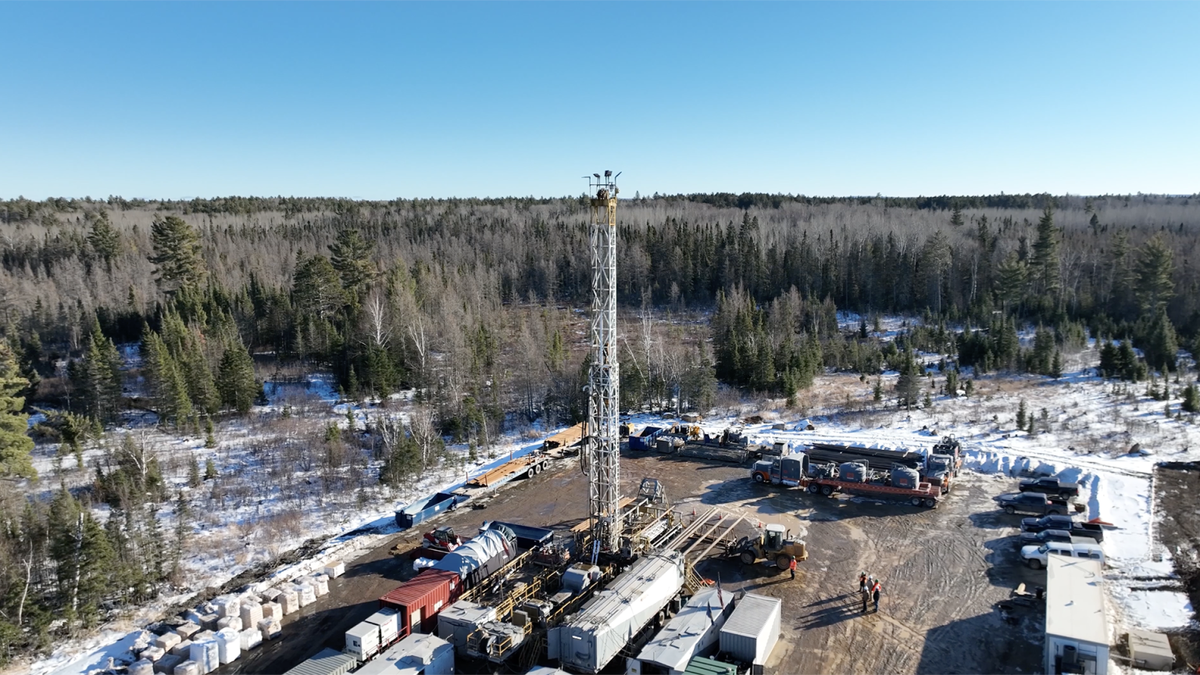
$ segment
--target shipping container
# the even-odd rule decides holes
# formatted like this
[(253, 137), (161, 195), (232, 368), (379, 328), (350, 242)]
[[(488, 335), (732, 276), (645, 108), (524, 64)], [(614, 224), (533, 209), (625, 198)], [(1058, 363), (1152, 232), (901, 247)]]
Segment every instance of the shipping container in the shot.
[(433, 635), (410, 635), (361, 668), (355, 675), (452, 675), (454, 671), (454, 649), (449, 643)]
[(733, 659), (746, 664), (764, 665), (778, 641), (781, 630), (781, 599), (748, 593), (741, 600), (720, 631), (720, 651)]
[(340, 653), (332, 649), (326, 648), (309, 659), (286, 671), (285, 675), (343, 675), (349, 672), (358, 665), (358, 661), (351, 655)]
[(412, 579), (380, 598), (380, 606), (395, 608), (399, 615), (399, 626), (400, 634), (433, 632), (436, 628), (437, 614), (445, 607), (456, 601), (463, 590), (458, 575), (453, 572), (433, 569), (426, 569)]

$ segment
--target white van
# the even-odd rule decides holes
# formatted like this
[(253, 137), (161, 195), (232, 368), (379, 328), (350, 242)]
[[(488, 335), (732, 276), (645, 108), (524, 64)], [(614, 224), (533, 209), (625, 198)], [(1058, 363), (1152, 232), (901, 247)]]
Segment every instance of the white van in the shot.
[(1043, 569), (1047, 563), (1048, 555), (1056, 554), (1068, 557), (1098, 560), (1103, 564), (1105, 560), (1103, 550), (1099, 545), (1094, 543), (1054, 542), (1047, 542), (1039, 546), (1029, 545), (1022, 547), (1021, 556), (1029, 566), (1035, 569)]

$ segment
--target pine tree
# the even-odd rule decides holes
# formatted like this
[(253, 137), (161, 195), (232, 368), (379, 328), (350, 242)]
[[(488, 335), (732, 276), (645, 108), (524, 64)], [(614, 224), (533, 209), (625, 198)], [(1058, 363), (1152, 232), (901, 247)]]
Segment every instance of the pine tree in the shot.
[(12, 476), (36, 479), (37, 473), (33, 466), (31, 456), (34, 445), (33, 441), (28, 435), (28, 415), (23, 414), (24, 398), (17, 395), (28, 386), (29, 381), (20, 375), (16, 361), (7, 341), (0, 340), (0, 476)]
[(199, 487), (202, 483), (198, 460), (189, 463), (189, 472), (188, 483), (189, 487)]
[(895, 389), (900, 405), (910, 410), (917, 402), (921, 386), (921, 373), (911, 352), (905, 351), (904, 360), (901, 366), (897, 383)]
[(873, 387), (872, 393), (874, 402), (878, 402), (882, 401), (882, 385), (881, 378), (877, 378), (877, 379)]
[(121, 358), (113, 342), (102, 333), (98, 321), (93, 326), (86, 345), (83, 359), (71, 364), (71, 379), (75, 394), (74, 406), (83, 414), (103, 423), (113, 421), (120, 409), (122, 399), (121, 382)]
[(1035, 272), (1035, 280), (1037, 284), (1036, 293), (1056, 298), (1060, 287), (1060, 263), (1058, 249), (1058, 231), (1054, 224), (1052, 208), (1047, 205), (1037, 227), (1037, 237), (1033, 246), (1033, 258), (1032, 265)]
[(197, 287), (203, 279), (206, 273), (199, 235), (188, 223), (176, 216), (167, 216), (151, 224), (151, 235), (154, 253), (149, 260), (156, 265), (159, 283), (171, 292)]
[(1056, 380), (1061, 378), (1063, 373), (1063, 367), (1061, 354), (1062, 353), (1056, 350), (1054, 354), (1048, 375)]
[(1200, 412), (1200, 390), (1194, 382), (1188, 384), (1185, 388), (1182, 396), (1183, 400), (1181, 406), (1182, 410), (1191, 413), (1196, 413)]
[(1146, 339), (1141, 342), (1146, 363), (1150, 369), (1159, 371), (1164, 374), (1175, 371), (1177, 366), (1177, 355), (1179, 348), (1178, 339), (1172, 323), (1168, 317), (1165, 308), (1160, 307), (1153, 321), (1148, 329)]
[(98, 258), (104, 261), (107, 270), (111, 273), (112, 263), (119, 251), (120, 243), (119, 236), (111, 224), (107, 211), (102, 210), (91, 217), (91, 230), (88, 236), (88, 241), (93, 251)]
[(373, 247), (372, 243), (364, 239), (358, 229), (348, 228), (340, 231), (334, 244), (330, 246), (330, 262), (341, 278), (343, 287), (353, 296), (360, 295), (362, 290), (374, 279), (376, 272), (375, 266), (370, 257)]
[(1024, 399), (1021, 399), (1019, 403), (1016, 419), (1017, 429), (1025, 429), (1027, 420), (1027, 408)]
[(142, 350), (146, 376), (156, 411), (162, 419), (173, 422), (177, 427), (185, 423), (187, 418), (192, 414), (192, 406), (183, 376), (160, 336), (147, 328), (144, 332)]
[(961, 209), (956, 205), (953, 209), (950, 223), (953, 227), (958, 228), (964, 224), (964, 218)]
[(307, 317), (323, 321), (331, 320), (347, 300), (337, 271), (325, 256), (315, 255), (298, 263), (293, 277), (292, 304), (298, 316)]
[(1135, 294), (1143, 313), (1156, 313), (1164, 308), (1174, 295), (1173, 270), (1173, 255), (1160, 232), (1143, 245), (1138, 251), (1135, 272), (1136, 279)]
[(205, 466), (204, 480), (211, 480), (217, 478), (219, 474), (218, 473), (212, 458), (207, 458)]
[(964, 387), (964, 395), (969, 398), (973, 395), (974, 389), (973, 380), (966, 380)]
[(252, 407), (258, 388), (254, 375), (253, 360), (244, 346), (240, 344), (230, 344), (226, 349), (219, 366), (217, 386), (219, 390), (222, 403), (240, 414), (246, 414)]
[(958, 374), (956, 370), (952, 368), (946, 374), (946, 382), (944, 391), (947, 396), (953, 398), (958, 396)]

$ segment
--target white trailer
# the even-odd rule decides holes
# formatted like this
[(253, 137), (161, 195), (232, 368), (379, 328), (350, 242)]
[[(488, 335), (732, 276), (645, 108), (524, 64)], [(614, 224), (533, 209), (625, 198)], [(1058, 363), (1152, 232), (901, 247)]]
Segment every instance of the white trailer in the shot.
[(781, 633), (781, 600), (751, 593), (747, 593), (737, 604), (735, 609), (720, 631), (720, 651), (745, 664), (764, 665), (778, 641)]

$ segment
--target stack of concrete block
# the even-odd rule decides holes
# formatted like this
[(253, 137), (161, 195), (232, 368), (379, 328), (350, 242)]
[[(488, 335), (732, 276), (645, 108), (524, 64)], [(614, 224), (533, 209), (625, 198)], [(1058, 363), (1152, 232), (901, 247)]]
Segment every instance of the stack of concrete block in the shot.
[(290, 614), (298, 610), (300, 607), (298, 596), (295, 590), (290, 588), (282, 588), (280, 595), (276, 597), (276, 601), (280, 603), (284, 615)]
[(275, 639), (280, 635), (281, 629), (281, 624), (278, 618), (265, 618), (258, 623), (258, 627), (262, 635), (264, 641)]
[(173, 675), (175, 667), (182, 663), (185, 659), (183, 657), (173, 654), (168, 654), (154, 663), (154, 672), (166, 675)]
[(216, 612), (208, 612), (210, 613), (201, 614), (198, 618), (200, 619), (199, 624), (204, 630), (215, 631), (217, 628), (217, 624), (221, 616)]
[(252, 628), (256, 627), (258, 622), (264, 617), (263, 606), (256, 602), (242, 602), (240, 610), (240, 616), (242, 629)]
[(169, 652), (183, 640), (177, 632), (169, 632), (155, 638), (154, 644), (166, 651)]
[(154, 675), (153, 661), (145, 659), (140, 659), (129, 666), (127, 671), (128, 675)]
[(334, 560), (328, 562), (323, 569), (324, 574), (331, 578), (337, 578), (341, 576), (345, 573), (345, 563), (339, 560)]
[(186, 660), (176, 666), (172, 674), (173, 675), (201, 675), (199, 664), (191, 660)]
[(303, 608), (316, 602), (316, 593), (315, 589), (311, 583), (302, 582), (293, 585), (297, 595), (299, 603), (299, 607)]
[[(283, 616), (282, 606), (276, 602), (269, 601), (261, 604), (262, 618), (274, 618), (278, 620), (281, 620)], [(258, 626), (258, 621), (251, 625)]]
[(196, 622), (188, 621), (175, 629), (175, 632), (179, 635), (182, 640), (189, 640), (202, 629)]
[(137, 653), (152, 645), (156, 636), (148, 631), (142, 630), (134, 637), (134, 641), (130, 648), (134, 653)]
[(240, 602), (236, 596), (222, 596), (213, 600), (212, 603), (217, 614), (221, 617), (238, 616)]
[(313, 586), (317, 597), (321, 597), (328, 594), (329, 590), (328, 585), (329, 577), (323, 574), (317, 574), (312, 577), (311, 583)]
[(190, 661), (196, 662), (195, 663), (200, 675), (204, 675), (215, 670), (220, 666), (219, 649), (216, 639), (205, 639), (201, 641), (193, 641), (190, 650)]
[(255, 648), (261, 644), (263, 640), (262, 632), (256, 627), (252, 627), (244, 630), (239, 633), (240, 639), (240, 646), (243, 651), (248, 651)]
[(236, 660), (240, 655), (240, 632), (231, 628), (226, 628), (217, 632), (216, 639), (218, 646), (218, 654), (221, 665), (226, 665)]
[(240, 616), (228, 616), (220, 619), (217, 625), (218, 631), (228, 628), (231, 628), (236, 631), (240, 631), (243, 625)]

